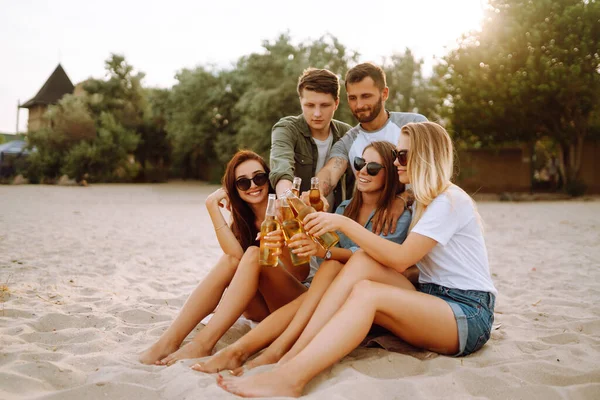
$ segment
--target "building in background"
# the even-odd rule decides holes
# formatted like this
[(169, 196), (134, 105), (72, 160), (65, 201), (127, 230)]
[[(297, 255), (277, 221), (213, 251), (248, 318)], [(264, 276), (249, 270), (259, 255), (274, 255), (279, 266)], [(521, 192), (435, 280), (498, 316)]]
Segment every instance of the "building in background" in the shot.
[(55, 104), (66, 94), (72, 94), (75, 88), (73, 84), (60, 64), (59, 64), (54, 71), (35, 96), (24, 104), (20, 105), (20, 108), (25, 108), (29, 110), (28, 125), (28, 131), (34, 131), (46, 127), (48, 123), (43, 117), (49, 105)]

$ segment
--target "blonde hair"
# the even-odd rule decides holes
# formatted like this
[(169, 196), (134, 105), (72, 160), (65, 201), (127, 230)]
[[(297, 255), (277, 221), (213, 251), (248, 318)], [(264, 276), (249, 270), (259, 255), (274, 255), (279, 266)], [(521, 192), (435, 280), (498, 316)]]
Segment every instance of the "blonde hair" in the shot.
[(407, 170), (415, 197), (415, 210), (409, 230), (413, 228), (422, 216), (429, 204), (439, 195), (446, 191), (450, 185), (453, 172), (453, 147), (451, 138), (443, 127), (433, 122), (424, 122), (420, 123), (409, 123), (402, 128), (401, 133), (409, 137), (411, 145), (408, 155)]

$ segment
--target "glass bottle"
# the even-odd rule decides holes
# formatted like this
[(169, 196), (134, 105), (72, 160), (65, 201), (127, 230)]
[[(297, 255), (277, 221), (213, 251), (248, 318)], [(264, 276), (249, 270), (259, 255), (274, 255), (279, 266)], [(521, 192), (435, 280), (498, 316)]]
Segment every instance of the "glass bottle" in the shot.
[(267, 241), (266, 236), (269, 233), (279, 229), (279, 224), (276, 218), (276, 194), (269, 194), (265, 218), (261, 226), (260, 252), (259, 253), (259, 263), (261, 266), (272, 267), (276, 267), (278, 264), (278, 257), (275, 253), (278, 249), (266, 246)]
[[(281, 197), (280, 202), (281, 210), (280, 214), (281, 220), (281, 225), (285, 238), (287, 244), (296, 233), (304, 233), (301, 223), (296, 219), (288, 202), (285, 197)], [(290, 253), (292, 264), (296, 266), (308, 263), (310, 260), (310, 256), (306, 256), (302, 257), (293, 253), (290, 248)]]
[(294, 177), (293, 182), (292, 192), (297, 196), (299, 197), (300, 195), (300, 190), (302, 179), (299, 177)]
[(317, 211), (323, 211), (324, 205), (323, 201), (322, 201), (320, 192), (319, 187), (319, 182), (318, 177), (311, 177), (311, 188), (309, 194), (309, 200), (312, 207)]
[[(293, 194), (289, 188), (284, 194), (288, 201), (292, 209), (294, 209), (297, 213), (297, 218), (301, 223), (307, 215), (317, 211), (311, 206), (307, 205), (298, 197)], [(327, 250), (339, 242), (339, 236), (334, 232), (327, 232), (320, 236), (316, 236), (314, 237), (321, 246)]]

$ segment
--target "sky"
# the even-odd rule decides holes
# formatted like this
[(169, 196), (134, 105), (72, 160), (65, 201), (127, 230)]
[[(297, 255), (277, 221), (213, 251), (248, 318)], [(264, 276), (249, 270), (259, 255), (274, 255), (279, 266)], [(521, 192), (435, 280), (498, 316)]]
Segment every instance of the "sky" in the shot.
[[(65, 0), (0, 0), (0, 132), (12, 133), (16, 132), (17, 102), (23, 103), (33, 97), (60, 62), (74, 84), (91, 77), (100, 78), (105, 77), (104, 62), (112, 53), (123, 54), (132, 66), (146, 74), (143, 85), (167, 88), (176, 83), (175, 75), (180, 69), (210, 64), (225, 68), (230, 67), (240, 56), (262, 51), (263, 40), (275, 40), (280, 33), (289, 33), (295, 43), (316, 39), (328, 33), (334, 35), (345, 46), (360, 53), (360, 61), (381, 62), (383, 58), (408, 48), (425, 61), (425, 74), (429, 73), (435, 57), (443, 56), (462, 34), (480, 27), (485, 0), (371, 0), (367, 1), (311, 0), (296, 1), (276, 0), (171, 0), (167, 1), (107, 0), (96, 2)], [(26, 131), (28, 111), (23, 108), (20, 112), (19, 131)]]

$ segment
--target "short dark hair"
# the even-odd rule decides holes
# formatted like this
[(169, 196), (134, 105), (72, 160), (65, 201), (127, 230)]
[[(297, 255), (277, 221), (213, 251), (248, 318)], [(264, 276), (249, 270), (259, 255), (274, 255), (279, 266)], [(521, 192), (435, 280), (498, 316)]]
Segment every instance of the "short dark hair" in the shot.
[(307, 68), (299, 78), (297, 88), (298, 94), (301, 98), (304, 89), (320, 93), (331, 94), (336, 101), (339, 97), (340, 86), (339, 83), (339, 78), (332, 72), (326, 69)]
[(366, 63), (359, 64), (352, 68), (346, 73), (345, 82), (345, 88), (349, 83), (351, 84), (360, 82), (367, 77), (372, 78), (374, 82), (378, 89), (383, 90), (387, 86), (386, 81), (386, 76), (384, 70), (380, 67), (368, 62)]

